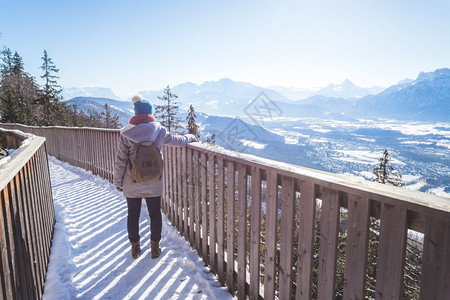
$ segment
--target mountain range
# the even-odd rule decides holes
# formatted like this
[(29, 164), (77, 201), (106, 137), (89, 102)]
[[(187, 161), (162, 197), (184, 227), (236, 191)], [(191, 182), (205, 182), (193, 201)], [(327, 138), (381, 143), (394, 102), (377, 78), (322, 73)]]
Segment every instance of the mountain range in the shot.
[[(321, 94), (317, 94), (302, 100), (293, 100), (285, 96), (277, 90), (259, 87), (249, 83), (234, 81), (230, 79), (222, 79), (218, 81), (208, 81), (201, 84), (185, 83), (172, 87), (171, 91), (178, 96), (181, 110), (186, 112), (190, 103), (194, 105), (196, 111), (218, 116), (243, 117), (249, 116), (249, 108), (258, 109), (258, 107), (253, 107), (262, 93), (266, 102), (277, 108), (277, 116), (286, 117), (304, 117), (344, 119), (371, 118), (388, 118), (404, 120), (443, 121), (448, 121), (450, 114), (450, 69), (444, 68), (429, 73), (421, 72), (415, 80), (405, 80), (378, 93), (357, 97), (370, 91), (358, 87), (346, 79), (341, 85), (331, 85), (321, 90)], [(77, 103), (81, 109), (86, 110), (85, 107), (107, 103), (125, 120), (133, 114), (133, 107), (130, 101), (119, 101), (106, 97), (88, 97), (84, 96), (71, 99), (69, 103)], [(154, 104), (159, 104), (158, 96), (162, 96), (162, 90), (158, 91), (140, 91), (139, 93)], [(111, 90), (105, 89), (99, 90), (110, 94)], [(95, 90), (87, 90), (93, 94)]]

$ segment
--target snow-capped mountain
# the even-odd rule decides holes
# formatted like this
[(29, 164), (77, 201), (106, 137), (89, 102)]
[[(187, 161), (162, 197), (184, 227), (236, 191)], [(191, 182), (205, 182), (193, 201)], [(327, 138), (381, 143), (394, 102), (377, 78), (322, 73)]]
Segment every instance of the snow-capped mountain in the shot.
[(419, 120), (450, 121), (450, 69), (444, 68), (431, 72), (421, 72), (418, 76), (416, 80), (395, 85), (376, 95), (365, 97), (359, 101), (355, 108), (355, 112), (364, 116)]
[(344, 99), (359, 98), (372, 94), (376, 94), (382, 91), (384, 89), (376, 86), (369, 88), (363, 88), (356, 85), (348, 79), (345, 79), (342, 83), (337, 85), (331, 84), (324, 88), (319, 90), (314, 94), (327, 97), (344, 98)]
[(368, 95), (380, 93), (384, 88), (376, 86), (368, 88), (363, 88), (356, 85), (348, 79), (346, 79), (340, 84), (331, 84), (327, 86), (322, 88), (312, 89), (288, 88), (289, 87), (275, 86), (271, 87), (272, 89), (289, 98), (293, 100), (297, 100), (306, 99), (315, 96), (320, 96), (327, 97), (348, 99), (357, 98), (361, 98)]
[[(238, 82), (225, 78), (218, 81), (208, 81), (199, 85), (191, 82), (181, 84), (171, 88), (171, 92), (177, 95), (182, 109), (187, 110), (190, 104), (194, 105), (195, 109), (212, 115), (222, 115), (235, 116), (240, 114), (247, 106), (255, 98), (263, 91), (272, 101), (291, 102), (290, 100), (273, 90), (260, 87), (244, 82)], [(163, 92), (161, 89), (160, 91), (141, 91), (140, 94), (150, 101), (156, 104), (163, 104), (158, 100), (158, 96), (162, 96)]]
[[(260, 87), (244, 82), (238, 82), (227, 78), (216, 81), (208, 81), (201, 84), (190, 83), (190, 82), (177, 85), (171, 88), (172, 93), (177, 94), (181, 112), (187, 111), (190, 104), (193, 104), (196, 111), (205, 113), (209, 115), (240, 117), (248, 116), (247, 109), (251, 102), (263, 92), (269, 101), (275, 104), (280, 111), (279, 116), (290, 117), (308, 117), (341, 119), (346, 118), (377, 117), (410, 120), (447, 121), (450, 114), (450, 69), (440, 69), (433, 72), (421, 72), (415, 81), (405, 80), (375, 95), (368, 95), (361, 98), (353, 97), (349, 99), (350, 95), (361, 95), (369, 90), (361, 89), (348, 80), (344, 81), (341, 85), (332, 85), (320, 90), (323, 95), (316, 95), (302, 100), (294, 101), (274, 90)], [(163, 90), (140, 91), (145, 98), (156, 105), (163, 104), (157, 97), (163, 95)], [(133, 113), (131, 101), (117, 101), (112, 107), (120, 108), (125, 105), (121, 112)], [(326, 96), (334, 93), (343, 95), (339, 97)]]
[(66, 100), (72, 99), (78, 97), (90, 97), (107, 98), (111, 99), (120, 100), (118, 96), (115, 95), (113, 91), (109, 88), (105, 87), (86, 87), (84, 88), (73, 87), (69, 88), (63, 88), (62, 93), (63, 98)]
[(127, 125), (129, 120), (134, 114), (134, 108), (132, 102), (119, 101), (112, 99), (108, 98), (88, 97), (75, 97), (75, 98), (68, 100), (67, 104), (76, 106), (77, 110), (81, 110), (88, 115), (89, 110), (95, 111), (99, 113), (105, 111), (105, 103), (111, 108), (112, 115), (119, 114), (119, 122), (123, 125)]

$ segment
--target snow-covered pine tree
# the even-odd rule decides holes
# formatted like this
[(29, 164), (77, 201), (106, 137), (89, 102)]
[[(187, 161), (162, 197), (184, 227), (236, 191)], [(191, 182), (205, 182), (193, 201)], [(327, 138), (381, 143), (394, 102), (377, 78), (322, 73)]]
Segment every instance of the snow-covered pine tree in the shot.
[(379, 160), (380, 163), (379, 166), (374, 168), (373, 172), (376, 177), (374, 181), (385, 184), (390, 184), (396, 186), (403, 186), (402, 178), (401, 174), (391, 172), (395, 169), (388, 163), (391, 159), (387, 150), (385, 149), (383, 153), (383, 155)]
[(158, 96), (158, 99), (165, 103), (162, 105), (156, 105), (156, 110), (155, 114), (157, 118), (161, 123), (161, 124), (167, 128), (169, 132), (177, 132), (178, 129), (182, 127), (180, 123), (181, 119), (178, 117), (179, 109), (179, 105), (180, 103), (175, 100), (179, 97), (177, 95), (172, 93), (170, 89), (169, 85), (164, 89), (162, 97)]
[(200, 125), (196, 124), (196, 120), (197, 114), (196, 116), (195, 110), (192, 104), (190, 104), (190, 106), (187, 117), (186, 116), (187, 125), (187, 129), (189, 134), (192, 134), (197, 138), (201, 137), (198, 131)]

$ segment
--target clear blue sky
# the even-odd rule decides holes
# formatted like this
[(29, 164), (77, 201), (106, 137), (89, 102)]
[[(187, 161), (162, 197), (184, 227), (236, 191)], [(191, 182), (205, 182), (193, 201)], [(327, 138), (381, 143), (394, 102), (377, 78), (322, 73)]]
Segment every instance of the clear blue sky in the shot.
[(112, 88), (118, 95), (131, 94), (140, 90), (157, 89), (189, 81), (197, 83), (226, 77), (263, 86), (280, 85), (307, 88), (339, 83), (348, 78), (358, 85), (366, 87), (377, 85), (386, 87), (406, 78), (415, 78), (420, 71), (429, 71), (450, 66), (450, 1), (446, 0), (307, 0), (248, 1), (178, 0), (153, 1), (85, 0), (42, 0), (36, 1), (0, 0), (0, 46), (6, 46), (17, 52), (24, 58), (26, 71), (39, 78), (42, 53), (44, 48), (60, 70), (59, 84), (65, 87), (103, 86)]

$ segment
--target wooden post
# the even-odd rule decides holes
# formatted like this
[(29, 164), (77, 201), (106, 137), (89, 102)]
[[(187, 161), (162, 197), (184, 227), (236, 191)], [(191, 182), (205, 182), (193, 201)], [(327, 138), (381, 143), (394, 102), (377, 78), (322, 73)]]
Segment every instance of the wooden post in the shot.
[(368, 198), (350, 194), (348, 197), (348, 216), (347, 229), (346, 252), (346, 259), (344, 277), (344, 299), (364, 299), (365, 295), (365, 277), (367, 261), (368, 238), (369, 222), (369, 217), (370, 207)]
[(279, 278), (280, 284), (279, 289), (280, 295), (280, 299), (288, 299), (292, 297), (292, 277), (293, 255), (293, 240), (294, 226), (295, 200), (295, 183), (293, 178), (284, 176), (282, 178), (281, 216), (280, 243), (280, 265)]
[(186, 147), (182, 147), (181, 149), (182, 165), (182, 172), (183, 176), (182, 181), (182, 188), (183, 210), (183, 214), (182, 218), (184, 219), (184, 234), (189, 242), (190, 239), (189, 230), (189, 213), (190, 209), (188, 201), (189, 197), (188, 196), (188, 186), (189, 176), (187, 173), (187, 154)]
[(202, 151), (200, 160), (201, 166), (201, 191), (202, 213), (202, 256), (205, 263), (209, 263), (208, 252), (208, 217), (207, 194), (207, 165), (206, 154)]
[(194, 227), (195, 219), (194, 221), (195, 210), (198, 205), (197, 204), (195, 200), (194, 202), (194, 182), (193, 165), (192, 161), (193, 157), (193, 153), (192, 155), (193, 150), (189, 147), (187, 150), (187, 168), (188, 190), (187, 195), (188, 193), (189, 215), (189, 225), (188, 223), (189, 231), (189, 239), (191, 246), (195, 245)]
[(297, 282), (296, 299), (311, 299), (313, 255), (314, 250), (313, 246), (316, 206), (316, 199), (315, 195), (314, 184), (309, 182), (300, 182), (300, 218), (298, 243)]
[(194, 150), (193, 151), (194, 173), (194, 184), (195, 184), (194, 188), (195, 196), (194, 194), (195, 200), (195, 224), (196, 246), (197, 252), (201, 252), (202, 247), (201, 234), (201, 204), (202, 206), (200, 195), (200, 184), (201, 186), (200, 177), (200, 172), (199, 155), (198, 151)]
[(215, 165), (215, 160), (214, 155), (210, 154), (209, 153), (208, 174), (208, 180), (209, 202), (209, 241), (210, 245), (209, 246), (209, 259), (211, 271), (214, 273), (217, 273), (216, 260), (216, 202)]
[(224, 267), (225, 263), (224, 252), (225, 228), (224, 223), (224, 206), (225, 202), (224, 195), (224, 162), (222, 157), (217, 157), (217, 201), (218, 205), (217, 212), (217, 242), (218, 246), (217, 261), (218, 265), (217, 270), (219, 280), (223, 283), (225, 283), (225, 278)]
[(227, 273), (227, 283), (228, 289), (233, 295), (235, 292), (235, 275), (234, 268), (235, 260), (234, 256), (235, 240), (234, 236), (235, 228), (235, 165), (233, 161), (229, 161), (227, 164)]
[(324, 187), (322, 190), (322, 213), (320, 223), (321, 224), (320, 229), (320, 251), (319, 256), (320, 260), (319, 267), (318, 292), (318, 299), (331, 299), (335, 298), (335, 276), (336, 272), (337, 250), (339, 225), (340, 205), (339, 192), (336, 190), (332, 190)]
[(267, 186), (266, 209), (266, 239), (265, 237), (266, 245), (264, 277), (264, 299), (275, 299), (275, 290), (276, 268), (276, 263), (277, 257), (276, 253), (277, 247), (277, 231), (278, 223), (277, 225), (278, 205), (278, 188), (277, 173), (269, 170), (267, 177)]
[(404, 266), (405, 260), (407, 233), (407, 212), (404, 208), (387, 204), (382, 204), (381, 207), (380, 233), (378, 251), (376, 285), (376, 299), (398, 299), (402, 298)]
[(246, 165), (239, 164), (238, 171), (239, 169), (238, 190), (238, 272), (237, 276), (238, 282), (238, 299), (246, 299), (246, 293), (245, 289), (246, 283), (246, 269), (247, 257), (246, 253), (247, 245), (247, 176)]
[(252, 166), (251, 179), (251, 202), (250, 215), (251, 219), (250, 240), (250, 263), (249, 261), (250, 269), (250, 299), (259, 299), (260, 289), (260, 251), (261, 221), (261, 169)]
[(432, 216), (427, 216), (426, 218), (423, 257), (423, 264), (420, 295), (421, 299), (437, 299), (441, 300), (448, 299), (450, 292), (450, 219), (439, 218)]

